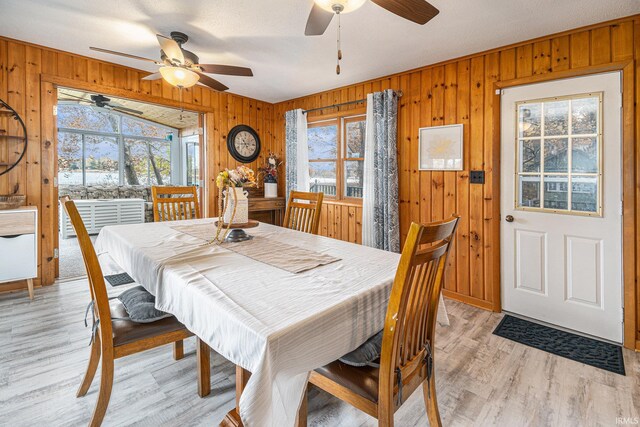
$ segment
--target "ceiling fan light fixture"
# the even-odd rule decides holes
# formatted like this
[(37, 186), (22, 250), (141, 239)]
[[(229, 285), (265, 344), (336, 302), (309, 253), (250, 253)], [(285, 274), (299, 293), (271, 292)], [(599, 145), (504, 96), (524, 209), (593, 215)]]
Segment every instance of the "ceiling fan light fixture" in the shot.
[(164, 80), (170, 84), (176, 87), (183, 88), (188, 88), (193, 86), (197, 84), (200, 78), (198, 74), (192, 71), (185, 68), (178, 67), (172, 66), (162, 66), (159, 70)]
[(336, 12), (336, 8), (340, 13), (348, 13), (354, 11), (362, 6), (367, 0), (315, 0), (315, 3), (323, 9), (329, 12), (334, 13)]

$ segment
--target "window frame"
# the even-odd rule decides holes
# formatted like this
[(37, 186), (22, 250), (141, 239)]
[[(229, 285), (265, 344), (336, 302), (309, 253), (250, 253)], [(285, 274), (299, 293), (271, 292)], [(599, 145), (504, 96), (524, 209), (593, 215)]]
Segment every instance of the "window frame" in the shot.
[[(176, 144), (180, 139), (179, 130), (171, 127), (138, 117), (126, 115), (118, 112), (100, 107), (88, 107), (105, 113), (114, 115), (118, 117), (118, 132), (110, 132), (96, 131), (85, 129), (57, 127), (57, 133), (71, 133), (80, 135), (82, 145), (81, 149), (82, 177), (82, 184), (77, 185), (87, 186), (86, 177), (86, 162), (85, 135), (90, 135), (94, 136), (116, 138), (118, 145), (118, 186), (131, 185), (125, 182), (124, 163), (124, 149), (125, 139), (149, 142), (161, 142), (169, 144), (169, 153), (170, 165), (173, 166), (174, 160), (174, 152), (176, 148)], [(131, 120), (139, 121), (162, 129), (166, 129), (167, 133), (173, 133), (174, 137), (170, 140), (162, 138), (141, 136), (124, 133), (122, 123), (124, 117)], [(59, 101), (59, 105), (82, 105), (72, 101)], [(169, 177), (170, 183), (164, 185), (173, 185), (174, 177), (171, 171)], [(151, 181), (150, 169), (150, 165), (148, 164), (147, 182)]]
[[(590, 92), (554, 97), (541, 98), (515, 102), (515, 143), (514, 206), (515, 210), (578, 216), (597, 217), (603, 217), (603, 190), (602, 186), (603, 180), (603, 150), (604, 144), (603, 133), (603, 92)], [(596, 126), (596, 133), (586, 134), (574, 134), (572, 127), (572, 101), (586, 98), (598, 98), (598, 110)], [(572, 156), (573, 138), (595, 137), (597, 145), (597, 172), (572, 172)], [(597, 188), (596, 201), (596, 211), (581, 211), (572, 209), (572, 192), (573, 177), (586, 177), (596, 177)], [(568, 100), (569, 104), (567, 128), (568, 132), (566, 135), (552, 135), (545, 138), (544, 127), (544, 104), (551, 102)], [(567, 138), (567, 172), (544, 172), (544, 149), (545, 139), (560, 139)], [(545, 175), (567, 177), (567, 209), (544, 208)], [(521, 105), (541, 104), (541, 114), (540, 135), (531, 137), (521, 137), (519, 133), (519, 110)], [(520, 141), (539, 139), (541, 145), (540, 156), (540, 172), (521, 172)], [(519, 181), (522, 176), (540, 176), (540, 207), (519, 206), (521, 192)]]
[(309, 163), (318, 162), (335, 162), (336, 166), (336, 196), (324, 195), (324, 199), (337, 202), (343, 202), (351, 204), (361, 205), (363, 198), (351, 197), (346, 197), (346, 171), (345, 169), (347, 161), (364, 161), (364, 152), (362, 157), (346, 157), (348, 152), (347, 147), (346, 130), (348, 122), (366, 121), (366, 108), (358, 108), (348, 111), (307, 117), (307, 128), (321, 127), (333, 124), (337, 126), (336, 155), (336, 159), (309, 159)]

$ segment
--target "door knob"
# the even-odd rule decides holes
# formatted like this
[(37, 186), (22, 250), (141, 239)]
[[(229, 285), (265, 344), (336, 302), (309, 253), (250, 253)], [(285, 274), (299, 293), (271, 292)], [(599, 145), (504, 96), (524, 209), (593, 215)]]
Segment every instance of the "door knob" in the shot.
[(505, 218), (506, 221), (508, 222), (512, 222), (514, 221), (514, 217), (511, 215), (507, 215)]

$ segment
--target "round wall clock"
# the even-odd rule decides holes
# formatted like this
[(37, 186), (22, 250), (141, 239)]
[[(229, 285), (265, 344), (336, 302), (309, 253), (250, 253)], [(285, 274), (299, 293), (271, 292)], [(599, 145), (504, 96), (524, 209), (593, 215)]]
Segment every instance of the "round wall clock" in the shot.
[(255, 130), (246, 125), (238, 125), (231, 129), (228, 134), (227, 143), (228, 149), (233, 158), (242, 163), (249, 163), (255, 160), (258, 156), (261, 149), (261, 145), (259, 137)]

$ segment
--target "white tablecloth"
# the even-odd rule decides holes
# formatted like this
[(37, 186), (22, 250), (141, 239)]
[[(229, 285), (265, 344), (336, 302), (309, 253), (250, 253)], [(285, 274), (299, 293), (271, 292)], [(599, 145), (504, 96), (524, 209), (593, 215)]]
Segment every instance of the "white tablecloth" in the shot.
[[(105, 253), (156, 297), (156, 308), (172, 313), (189, 329), (224, 357), (253, 373), (240, 399), (240, 414), (246, 426), (294, 426), (309, 371), (332, 361), (356, 348), (383, 327), (387, 302), (400, 255), (333, 239), (297, 232), (267, 224), (251, 229), (250, 233), (338, 257), (341, 261), (300, 273), (294, 274), (253, 260), (215, 245), (203, 245), (202, 240), (174, 230), (166, 223), (141, 224), (103, 227), (96, 242), (98, 254)], [(438, 322), (449, 323), (442, 303)], [(181, 223), (209, 222), (213, 225), (213, 219), (181, 221)]]

